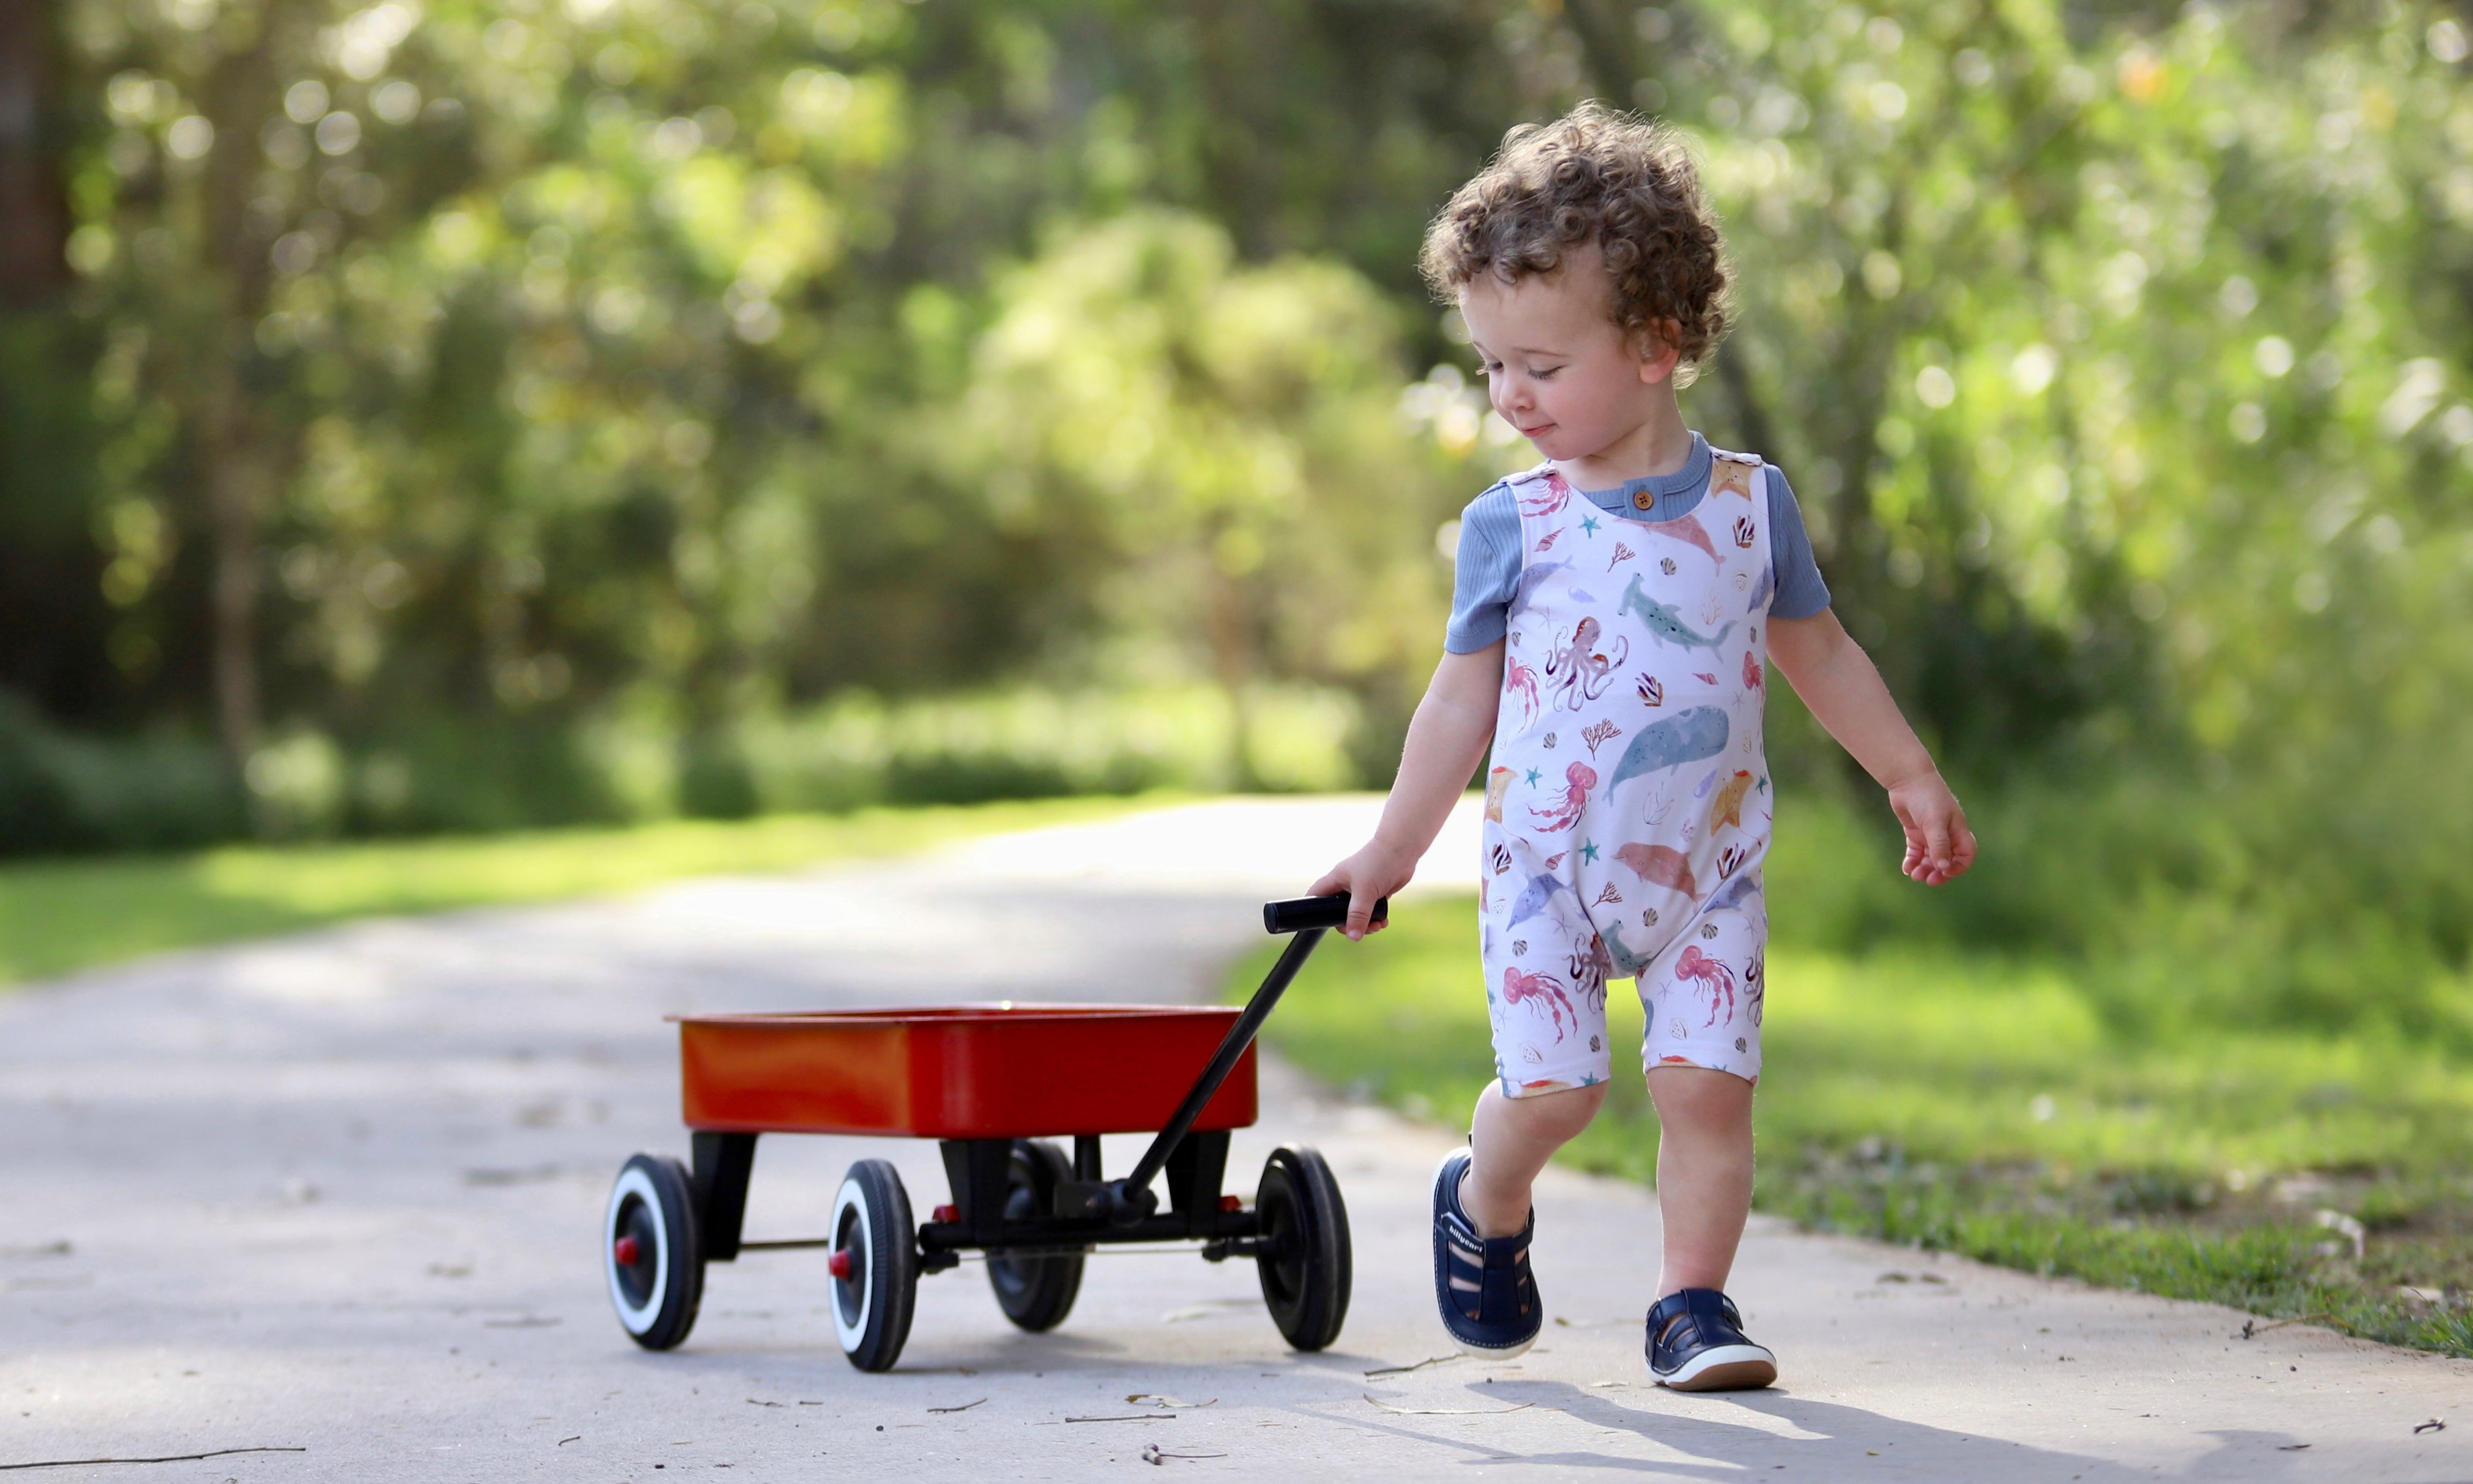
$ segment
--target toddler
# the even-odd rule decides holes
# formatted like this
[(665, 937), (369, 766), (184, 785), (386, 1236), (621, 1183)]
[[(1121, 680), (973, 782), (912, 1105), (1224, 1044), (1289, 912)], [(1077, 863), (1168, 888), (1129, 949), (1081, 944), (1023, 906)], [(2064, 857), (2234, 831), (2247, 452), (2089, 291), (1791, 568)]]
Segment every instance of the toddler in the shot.
[(1376, 836), (1312, 887), (1352, 896), (1347, 933), (1362, 938), (1374, 900), (1405, 886), (1490, 744), (1480, 874), (1481, 948), (1498, 1077), (1477, 1098), (1469, 1146), (1444, 1159), (1433, 1188), (1435, 1294), (1444, 1325), (1464, 1350), (1509, 1357), (1532, 1344), (1544, 1316), (1529, 1260), (1534, 1177), (1600, 1108), (1611, 1061), (1604, 1010), (1609, 978), (1634, 977), (1646, 1016), (1644, 1071), (1662, 1129), (1657, 1170), (1665, 1240), (1645, 1350), (1656, 1380), (1686, 1391), (1767, 1386), (1777, 1369), (1723, 1291), (1750, 1207), (1766, 924), (1762, 880), (1774, 798), (1761, 744), (1765, 661), (1788, 679), (1817, 719), (1881, 784), (1905, 832), (1905, 874), (1936, 885), (1967, 871), (1977, 850), (1960, 807), (1863, 653), (1835, 619), (1790, 489), (1759, 456), (1713, 449), (1682, 420), (1675, 384), (1711, 353), (1726, 325), (1723, 245), (1688, 156), (1664, 130), (1589, 104), (1553, 125), (1513, 132), (1493, 164), (1458, 191), (1429, 230), (1422, 266), (1465, 318), (1497, 413), (1531, 441), (1546, 462), (1493, 486), (1465, 510), (1446, 653), (1414, 717)]

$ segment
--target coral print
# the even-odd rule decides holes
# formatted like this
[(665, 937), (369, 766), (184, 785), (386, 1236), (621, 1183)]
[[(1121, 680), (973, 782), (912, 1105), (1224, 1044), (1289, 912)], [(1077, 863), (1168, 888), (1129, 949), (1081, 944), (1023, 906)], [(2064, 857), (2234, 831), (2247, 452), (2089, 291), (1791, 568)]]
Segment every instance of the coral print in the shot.
[(1573, 634), (1550, 651), (1545, 668), (1549, 677), (1556, 678), (1556, 692), (1551, 705), (1578, 711), (1598, 698), (1612, 680), (1613, 673), (1628, 659), (1629, 640), (1623, 638), (1614, 656), (1594, 652), (1604, 632), (1597, 617), (1582, 617)]
[(1747, 651), (1743, 659), (1742, 672), (1743, 683), (1747, 689), (1763, 688), (1765, 677), (1763, 661), (1757, 654)]
[(1621, 734), (1622, 730), (1610, 720), (1602, 719), (1583, 729), (1582, 737), (1588, 744), (1593, 757), (1603, 743)]
[(1529, 1000), (1536, 1000), (1546, 1009), (1555, 1029), (1558, 1042), (1565, 1037), (1564, 1017), (1570, 1014), (1574, 1029), (1578, 1024), (1578, 1018), (1560, 982), (1549, 974), (1525, 972), (1514, 967), (1506, 967), (1503, 973), (1502, 997), (1507, 1004), (1516, 1006)]
[(1709, 995), (1710, 1013), (1705, 1025), (1714, 1026), (1717, 1022), (1721, 993), (1726, 1017), (1731, 1020), (1735, 1014), (1735, 975), (1722, 961), (1702, 953), (1696, 944), (1685, 947), (1676, 964), (1674, 972), (1678, 978), (1691, 980)]
[(1607, 570), (1611, 572), (1614, 566), (1638, 555), (1619, 539), (1615, 546), (1613, 556)]
[(1749, 516), (1738, 516), (1733, 523), (1733, 533), (1735, 543), (1738, 547), (1747, 549), (1752, 546), (1757, 535), (1757, 529)]
[(1570, 829), (1578, 820), (1588, 804), (1589, 791), (1599, 781), (1597, 773), (1587, 764), (1576, 761), (1569, 765), (1565, 774), (1567, 786), (1561, 799), (1544, 811), (1532, 806), (1530, 811), (1542, 829), (1558, 831)]

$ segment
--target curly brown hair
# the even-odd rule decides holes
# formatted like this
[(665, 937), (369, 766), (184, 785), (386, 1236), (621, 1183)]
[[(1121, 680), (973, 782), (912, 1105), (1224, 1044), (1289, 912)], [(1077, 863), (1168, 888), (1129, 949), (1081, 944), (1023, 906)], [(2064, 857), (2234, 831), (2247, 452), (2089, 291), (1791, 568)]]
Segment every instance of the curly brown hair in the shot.
[(1419, 264), (1438, 297), (1454, 300), (1469, 283), (1489, 273), (1504, 284), (1560, 270), (1568, 251), (1589, 242), (1597, 247), (1610, 282), (1609, 316), (1621, 330), (1673, 344), (1681, 367), (1694, 368), (1713, 352), (1729, 324), (1729, 275), (1722, 239), (1685, 145), (1671, 130), (1591, 101), (1550, 124), (1515, 127), (1490, 164), (1456, 192), (1429, 227)]

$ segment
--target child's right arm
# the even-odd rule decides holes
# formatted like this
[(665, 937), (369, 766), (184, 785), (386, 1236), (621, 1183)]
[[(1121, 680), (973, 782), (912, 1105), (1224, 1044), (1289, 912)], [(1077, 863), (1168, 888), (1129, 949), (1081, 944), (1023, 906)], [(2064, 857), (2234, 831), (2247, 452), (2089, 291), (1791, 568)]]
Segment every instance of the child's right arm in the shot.
[(1497, 719), (1505, 646), (1500, 641), (1479, 651), (1444, 656), (1411, 721), (1396, 778), (1373, 840), (1312, 884), (1311, 895), (1348, 892), (1352, 899), (1343, 933), (1358, 941), (1369, 931), (1373, 902), (1396, 892), (1411, 879), (1417, 863), (1435, 839), (1489, 746)]

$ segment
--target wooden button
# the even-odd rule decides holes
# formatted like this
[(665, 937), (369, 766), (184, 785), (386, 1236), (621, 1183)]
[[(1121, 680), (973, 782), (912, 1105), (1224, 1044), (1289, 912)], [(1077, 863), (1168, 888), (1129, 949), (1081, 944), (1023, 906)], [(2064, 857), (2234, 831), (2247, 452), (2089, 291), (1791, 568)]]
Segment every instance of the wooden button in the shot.
[(1632, 502), (1637, 510), (1648, 511), (1654, 502), (1653, 496), (1645, 489), (1635, 492)]

